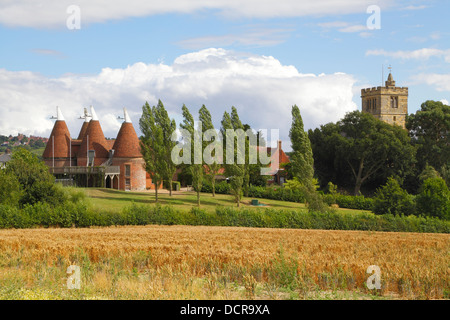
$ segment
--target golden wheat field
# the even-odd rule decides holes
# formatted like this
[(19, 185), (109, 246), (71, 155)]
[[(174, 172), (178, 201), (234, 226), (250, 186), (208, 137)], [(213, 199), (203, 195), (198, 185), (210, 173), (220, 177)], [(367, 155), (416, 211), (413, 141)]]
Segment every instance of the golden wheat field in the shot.
[[(450, 279), (450, 236), (445, 234), (428, 234), (340, 231), (184, 226), (135, 226), (81, 229), (46, 229), (0, 230), (0, 299), (320, 299), (324, 298), (345, 299), (385, 298), (392, 299), (448, 299)], [(67, 268), (71, 265), (79, 266), (81, 273), (81, 289), (69, 289), (67, 283)], [(365, 272), (370, 265), (376, 265), (380, 267), (381, 289), (368, 289), (366, 283), (370, 274)]]

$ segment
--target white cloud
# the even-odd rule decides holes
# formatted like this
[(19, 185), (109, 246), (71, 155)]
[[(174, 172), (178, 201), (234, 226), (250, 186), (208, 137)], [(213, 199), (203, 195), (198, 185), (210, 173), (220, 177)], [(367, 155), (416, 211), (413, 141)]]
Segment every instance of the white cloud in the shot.
[(428, 6), (424, 5), (420, 5), (416, 6), (412, 5), (408, 5), (410, 6), (407, 6), (401, 9), (402, 10), (408, 10), (406, 11), (415, 10), (422, 10), (428, 8)]
[[(78, 5), (81, 13), (81, 27), (86, 24), (136, 17), (140, 17), (158, 14), (171, 13), (188, 13), (199, 12), (203, 10), (213, 10), (219, 14), (232, 18), (239, 17), (258, 18), (335, 15), (358, 13), (365, 13), (368, 6), (373, 4), (373, 0), (324, 0), (320, 1), (314, 0), (306, 0), (302, 1), (294, 0), (248, 0), (244, 1), (238, 0), (169, 0), (108, 0), (45, 0), (41, 1), (29, 0), (15, 0), (13, 1), (3, 1), (0, 5), (0, 23), (9, 26), (48, 27), (65, 28), (67, 18), (71, 15), (66, 12), (69, 5)], [(387, 7), (393, 5), (393, 1), (379, 0), (377, 5)]]
[(344, 27), (338, 30), (341, 32), (348, 33), (362, 32), (365, 31), (367, 32), (369, 30), (366, 25), (351, 25)]
[(66, 57), (62, 52), (55, 50), (47, 49), (35, 48), (30, 51), (39, 55), (50, 56), (52, 56), (57, 58), (61, 58), (61, 59)]
[(450, 74), (440, 74), (432, 73), (428, 74), (422, 73), (416, 75), (412, 77), (413, 81), (418, 84), (426, 84), (435, 87), (437, 91), (446, 91), (450, 92)]
[(335, 29), (339, 32), (344, 33), (358, 33), (360, 37), (365, 38), (369, 37), (373, 35), (373, 33), (366, 25), (358, 24), (352, 24), (348, 22), (340, 21), (331, 21), (333, 22), (318, 23), (318, 26), (324, 29), (324, 31), (330, 31), (331, 29)]
[(450, 105), (448, 100), (446, 99), (442, 99), (439, 101), (446, 105)]
[(122, 108), (127, 107), (138, 132), (142, 105), (147, 101), (152, 105), (156, 105), (158, 99), (162, 100), (172, 117), (176, 118), (178, 125), (183, 102), (196, 118), (201, 105), (205, 104), (211, 112), (216, 126), (219, 126), (224, 111), (230, 111), (232, 105), (237, 108), (242, 121), (249, 124), (256, 129), (280, 129), (280, 136), (287, 150), (290, 145), (288, 134), (291, 123), (291, 106), (297, 104), (300, 108), (306, 129), (315, 128), (322, 124), (341, 119), (346, 113), (358, 109), (354, 102), (352, 90), (355, 80), (351, 75), (340, 73), (324, 75), (302, 74), (293, 66), (283, 65), (274, 57), (237, 53), (221, 49), (212, 48), (179, 56), (172, 64), (147, 64), (139, 62), (122, 69), (104, 68), (99, 75), (85, 76), (72, 74), (53, 79), (31, 72), (14, 72), (0, 69), (0, 134), (13, 134), (18, 132), (48, 136), (53, 126), (50, 116), (55, 114), (55, 106), (60, 106), (72, 135), (77, 137), (82, 121), (77, 119), (84, 107), (95, 106), (106, 136), (114, 138), (117, 134), (119, 123), (115, 118), (122, 113)]
[(184, 48), (197, 50), (210, 47), (227, 46), (237, 45), (251, 47), (273, 46), (284, 42), (289, 37), (289, 33), (293, 31), (293, 29), (287, 28), (281, 28), (277, 27), (273, 28), (258, 26), (248, 26), (243, 28), (240, 32), (221, 35), (212, 35), (186, 39), (178, 42), (178, 45)]
[(375, 56), (385, 56), (400, 59), (408, 60), (412, 59), (421, 60), (427, 60), (432, 57), (444, 57), (446, 62), (450, 62), (450, 49), (444, 50), (432, 48), (423, 48), (418, 50), (408, 51), (388, 51), (381, 49), (373, 50), (369, 50), (366, 52), (366, 56), (374, 55)]

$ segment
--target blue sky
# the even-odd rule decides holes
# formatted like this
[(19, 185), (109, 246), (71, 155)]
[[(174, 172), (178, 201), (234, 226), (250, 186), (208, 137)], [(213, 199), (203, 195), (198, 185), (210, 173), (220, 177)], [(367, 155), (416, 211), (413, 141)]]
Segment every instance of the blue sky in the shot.
[[(450, 100), (450, 27), (447, 16), (450, 6), (448, 1), (362, 1), (350, 0), (294, 1), (289, 0), (267, 1), (167, 1), (113, 0), (102, 6), (103, 1), (41, 1), (41, 6), (30, 0), (0, 1), (0, 110), (3, 116), (0, 122), (0, 134), (20, 133), (49, 135), (53, 124), (49, 118), (59, 104), (74, 137), (82, 124), (76, 119), (84, 107), (95, 106), (107, 136), (114, 137), (120, 124), (114, 120), (124, 106), (129, 109), (137, 130), (141, 106), (147, 100), (154, 105), (160, 98), (179, 123), (182, 103), (186, 104), (194, 115), (203, 103), (209, 108), (217, 126), (223, 113), (235, 104), (243, 120), (257, 128), (279, 128), (281, 138), (288, 149), (291, 104), (299, 105), (307, 129), (340, 119), (346, 112), (360, 108), (360, 88), (382, 85), (382, 64), (385, 78), (390, 64), (397, 86), (409, 86), (409, 112), (414, 113), (425, 100)], [(68, 30), (66, 23), (71, 14), (66, 12), (67, 6), (75, 4), (80, 10), (80, 29)], [(380, 29), (369, 30), (366, 22), (371, 15), (365, 11), (372, 4), (380, 7)]]

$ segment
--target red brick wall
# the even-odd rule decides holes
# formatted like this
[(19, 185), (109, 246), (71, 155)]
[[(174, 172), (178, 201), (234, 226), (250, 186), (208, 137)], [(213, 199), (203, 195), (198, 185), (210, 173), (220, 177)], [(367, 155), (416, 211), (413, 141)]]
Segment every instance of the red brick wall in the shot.
[[(113, 158), (112, 166), (120, 166), (119, 187), (120, 190), (125, 190), (126, 184), (126, 179), (130, 179), (130, 191), (141, 191), (146, 190), (146, 172), (143, 166), (144, 160), (141, 158)], [(130, 165), (130, 175), (126, 177), (126, 165)], [(117, 188), (117, 184), (115, 187)]]

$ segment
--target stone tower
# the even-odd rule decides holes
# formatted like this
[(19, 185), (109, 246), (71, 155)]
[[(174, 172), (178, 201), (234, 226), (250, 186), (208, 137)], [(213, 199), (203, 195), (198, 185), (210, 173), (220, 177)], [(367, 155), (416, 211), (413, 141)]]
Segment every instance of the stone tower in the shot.
[(362, 112), (370, 113), (380, 120), (392, 125), (398, 125), (405, 128), (405, 119), (408, 112), (408, 87), (396, 87), (395, 82), (391, 73), (390, 72), (384, 87), (369, 88), (361, 90), (362, 106)]

